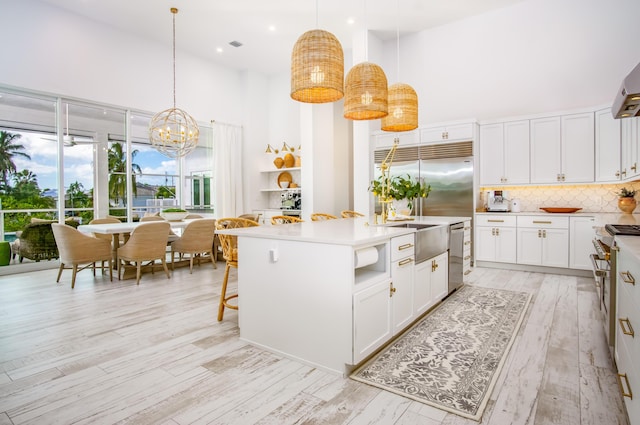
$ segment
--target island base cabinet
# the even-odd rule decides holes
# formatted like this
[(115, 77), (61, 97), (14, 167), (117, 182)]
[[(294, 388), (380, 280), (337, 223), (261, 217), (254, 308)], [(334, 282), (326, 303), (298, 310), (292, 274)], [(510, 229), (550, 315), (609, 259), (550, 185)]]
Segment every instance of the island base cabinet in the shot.
[(616, 364), (618, 371), (619, 388), (626, 406), (630, 424), (640, 424), (640, 337), (634, 333), (640, 332), (640, 271), (640, 260), (637, 255), (638, 249), (638, 243), (628, 246), (624, 240), (618, 240), (617, 269), (618, 274), (617, 283), (615, 355)]
[(446, 296), (448, 291), (448, 253), (446, 252), (431, 259), (425, 261), (415, 266), (414, 301), (414, 309), (416, 317), (422, 314)]
[(354, 331), (354, 362), (358, 363), (374, 352), (388, 340), (392, 336), (391, 317), (391, 298), (390, 293), (391, 285), (391, 281), (384, 281), (360, 291), (356, 292), (353, 297)]
[[(354, 285), (354, 248), (346, 245), (283, 240), (238, 236), (239, 263), (238, 274), (238, 294), (240, 339), (260, 347), (326, 371), (343, 375), (347, 373), (347, 365), (353, 364), (353, 305)], [(386, 281), (388, 299), (389, 265), (375, 278), (370, 278), (369, 283)], [(377, 313), (383, 315), (388, 314), (383, 311)]]

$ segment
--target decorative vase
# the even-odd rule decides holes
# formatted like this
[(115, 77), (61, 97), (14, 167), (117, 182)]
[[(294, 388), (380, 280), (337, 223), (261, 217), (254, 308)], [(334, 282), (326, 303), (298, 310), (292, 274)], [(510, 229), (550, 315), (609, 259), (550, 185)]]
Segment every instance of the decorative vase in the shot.
[(389, 218), (406, 217), (410, 216), (412, 211), (408, 205), (410, 200), (406, 199), (400, 200), (393, 200), (390, 205), (389, 212)]
[(618, 207), (623, 213), (628, 214), (632, 214), (635, 209), (637, 205), (635, 198), (631, 197), (620, 197), (618, 200)]
[(273, 162), (276, 167), (276, 168), (281, 169), (284, 164), (284, 162), (283, 158), (279, 157), (276, 157)]
[(294, 167), (295, 163), (295, 159), (293, 155), (289, 153), (287, 153), (284, 157), (284, 165), (286, 168), (290, 168)]

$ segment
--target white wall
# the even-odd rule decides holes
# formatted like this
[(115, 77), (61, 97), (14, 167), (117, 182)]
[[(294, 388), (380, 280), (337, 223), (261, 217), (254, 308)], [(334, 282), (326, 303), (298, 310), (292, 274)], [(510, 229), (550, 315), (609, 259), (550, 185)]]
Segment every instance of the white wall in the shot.
[[(419, 95), (419, 125), (467, 118), (488, 119), (565, 110), (611, 103), (622, 80), (640, 60), (640, 26), (637, 22), (640, 12), (640, 0), (527, 0), (512, 6), (405, 37), (400, 40), (400, 74), (402, 81), (413, 86)], [(384, 68), (390, 81), (396, 82), (396, 40), (385, 42)]]
[[(14, 1), (0, 0), (3, 20), (0, 30), (0, 55), (2, 62), (0, 69), (0, 83), (45, 92), (151, 111), (161, 111), (173, 105), (172, 46), (159, 44), (67, 12), (36, 1), (26, 0)], [(245, 90), (240, 73), (213, 64), (191, 55), (178, 51), (176, 55), (176, 84), (177, 106), (187, 111), (199, 121), (219, 120), (225, 122), (242, 123), (242, 96), (237, 95)]]

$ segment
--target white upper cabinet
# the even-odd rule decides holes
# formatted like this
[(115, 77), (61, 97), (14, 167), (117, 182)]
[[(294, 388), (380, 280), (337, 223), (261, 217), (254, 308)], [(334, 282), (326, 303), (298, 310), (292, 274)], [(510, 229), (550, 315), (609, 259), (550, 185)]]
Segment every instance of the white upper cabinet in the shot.
[(609, 108), (595, 111), (595, 182), (617, 182), (621, 180), (621, 127), (620, 120), (614, 119)]
[(535, 119), (530, 121), (530, 141), (531, 163), (531, 183), (553, 183), (560, 182), (561, 156), (561, 122), (560, 117), (545, 118)]
[(473, 138), (473, 123), (465, 123), (463, 124), (456, 124), (423, 128), (420, 131), (420, 143), (432, 143), (434, 142), (472, 140)]
[(562, 180), (568, 182), (584, 182), (588, 183), (594, 181), (594, 113), (587, 113), (562, 116), (562, 133), (561, 144), (562, 150), (561, 154), (562, 164)]
[(404, 132), (396, 133), (385, 133), (377, 134), (373, 136), (374, 140), (374, 145), (376, 149), (381, 149), (388, 148), (392, 147), (396, 139), (398, 140), (400, 146), (417, 145), (420, 141), (420, 136), (419, 131), (415, 130), (413, 131)]
[(518, 184), (529, 183), (529, 120), (517, 121), (484, 125), (480, 126), (480, 142), (479, 146), (480, 164), (480, 185)]
[(640, 133), (640, 118), (626, 118), (615, 121), (620, 122), (621, 140), (621, 178), (622, 180), (634, 178), (640, 175), (639, 165), (640, 161), (639, 155)]
[(535, 119), (530, 121), (531, 169), (531, 183), (571, 183), (594, 182), (594, 114), (590, 112), (563, 116)]

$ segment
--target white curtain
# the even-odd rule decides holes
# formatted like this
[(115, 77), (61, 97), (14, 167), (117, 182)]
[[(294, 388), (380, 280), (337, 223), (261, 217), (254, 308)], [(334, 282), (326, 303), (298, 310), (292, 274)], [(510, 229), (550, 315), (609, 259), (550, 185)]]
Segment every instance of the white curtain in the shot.
[(243, 213), (242, 149), (242, 127), (223, 123), (213, 122), (214, 176), (215, 174), (214, 213), (217, 218), (228, 217), (235, 217)]

